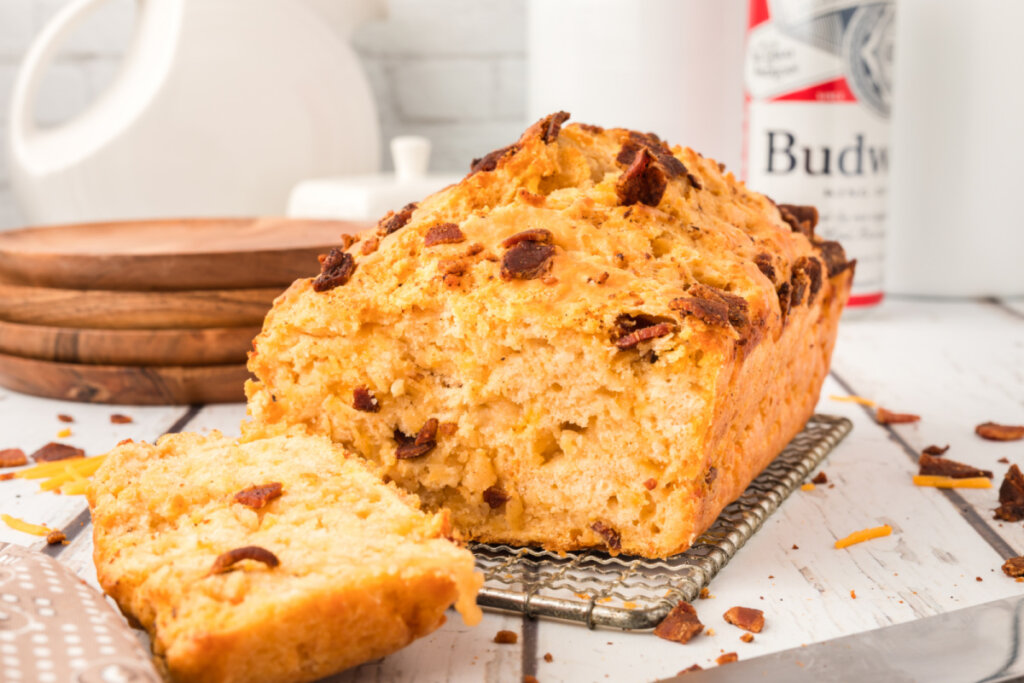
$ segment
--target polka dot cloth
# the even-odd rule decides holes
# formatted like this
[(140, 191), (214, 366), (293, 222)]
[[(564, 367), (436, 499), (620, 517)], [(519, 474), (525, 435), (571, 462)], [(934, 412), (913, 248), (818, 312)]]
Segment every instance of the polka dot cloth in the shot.
[(122, 618), (110, 607), (99, 592), (87, 585), (52, 558), (16, 545), (0, 543), (0, 679), (14, 683), (52, 683), (72, 681), (78, 683), (157, 683), (161, 681), (150, 661), (149, 656)]

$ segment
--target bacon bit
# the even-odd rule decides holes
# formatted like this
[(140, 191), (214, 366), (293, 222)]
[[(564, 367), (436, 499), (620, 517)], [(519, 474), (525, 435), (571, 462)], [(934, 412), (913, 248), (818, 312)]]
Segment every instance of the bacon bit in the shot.
[(793, 544), (791, 549), (794, 550), (799, 550), (799, 546), (797, 544)]
[(808, 305), (813, 304), (822, 284), (822, 264), (818, 259), (804, 256), (797, 259), (792, 268), (792, 276), (798, 285), (794, 292), (799, 291), (799, 297), (793, 296), (802, 302), (803, 296), (803, 287), (807, 287), (809, 292)]
[(245, 546), (225, 552), (216, 558), (210, 570), (208, 575), (220, 574), (233, 569), (236, 564), (244, 560), (251, 560), (263, 563), (269, 568), (274, 568), (280, 565), (279, 559), (271, 552), (259, 546)]
[(742, 333), (749, 326), (749, 305), (744, 298), (707, 285), (697, 283), (690, 286), (687, 292), (688, 296), (675, 299), (669, 302), (669, 307), (686, 315), (693, 315), (706, 324), (714, 326), (732, 326)]
[(650, 478), (643, 483), (644, 487), (648, 490), (654, 490), (657, 486), (658, 483), (656, 479)]
[(931, 475), (913, 475), (913, 482), (916, 486), (942, 488), (946, 489), (955, 488), (965, 488), (984, 489), (991, 488), (991, 481), (986, 477), (954, 478), (949, 476)]
[(869, 399), (854, 395), (843, 396), (835, 395), (830, 395), (828, 399), (839, 402), (849, 402), (870, 407), (875, 407), (877, 404), (873, 401)]
[(27, 464), (28, 460), (23, 450), (16, 448), (4, 449), (0, 451), (0, 468), (15, 467)]
[(991, 422), (987, 422), (977, 426), (975, 430), (978, 435), (988, 440), (1003, 441), (1014, 441), (1024, 439), (1024, 425), (1020, 426), (1003, 425)]
[(539, 679), (532, 675), (524, 675), (523, 679), (523, 683), (539, 683)]
[(949, 450), (950, 446), (940, 447), (936, 445), (930, 445), (923, 450), (923, 454), (926, 454), (930, 456), (940, 456)]
[(770, 281), (775, 282), (777, 275), (772, 256), (766, 253), (758, 253), (753, 259), (755, 264), (758, 268)]
[(835, 542), (835, 549), (842, 549), (855, 544), (874, 539), (888, 536), (892, 533), (892, 529), (890, 525), (886, 524), (878, 527), (864, 529), (856, 531), (846, 537)]
[(985, 477), (990, 479), (994, 476), (991, 471), (979, 469), (966, 464), (943, 458), (930, 455), (925, 450), (919, 458), (919, 475), (933, 475), (946, 476), (958, 479)]
[(471, 161), (470, 174), (481, 172), (490, 172), (496, 169), (500, 161), (509, 156), (513, 155), (519, 151), (519, 144), (513, 144), (493, 151), (480, 158), (476, 158)]
[(976, 578), (977, 583), (978, 582), (983, 582), (983, 581), (982, 577), (978, 576)]
[(357, 386), (353, 392), (353, 408), (359, 411), (373, 413), (379, 412), (380, 408), (380, 404), (378, 400), (369, 388), (365, 386)]
[(526, 280), (540, 278), (547, 274), (551, 270), (555, 248), (551, 245), (533, 241), (525, 241), (517, 244), (505, 252), (501, 262), (500, 275), (503, 280), (508, 281), (515, 279)]
[(828, 483), (827, 475), (823, 469), (817, 473), (811, 480), (812, 483), (818, 485), (823, 485)]
[(502, 506), (509, 500), (509, 496), (501, 489), (495, 486), (491, 486), (484, 490), (482, 496), (484, 501), (488, 504), (491, 509), (496, 509)]
[(549, 244), (553, 242), (553, 235), (549, 230), (541, 228), (536, 228), (517, 233), (507, 238), (500, 243), (500, 246), (507, 249), (524, 242), (533, 242)]
[(263, 508), (272, 500), (281, 496), (283, 492), (282, 484), (278, 482), (272, 482), (264, 485), (256, 485), (238, 492), (234, 495), (233, 500), (235, 502), (255, 510)]
[(738, 656), (736, 652), (731, 652), (720, 655), (716, 660), (716, 663), (720, 666), (728, 663), (732, 663), (738, 661)]
[(811, 482), (803, 483), (800, 487), (802, 491), (812, 491), (816, 488), (815, 484)]
[(1004, 476), (999, 492), (999, 506), (995, 511), (995, 518), (1011, 522), (1019, 521), (1024, 518), (1024, 475), (1016, 464), (1012, 464)]
[(395, 456), (399, 459), (411, 459), (420, 457), (428, 453), (436, 447), (436, 437), (439, 425), (437, 418), (429, 418), (415, 437), (411, 437), (396, 429), (394, 431), (394, 437), (398, 445)]
[(109, 419), (111, 424), (129, 424), (134, 422), (133, 418), (127, 415), (114, 413), (110, 415)]
[(492, 642), (499, 644), (516, 644), (518, 641), (518, 634), (512, 631), (506, 630), (499, 630), (495, 635)]
[(788, 281), (780, 284), (776, 290), (780, 308), (781, 317), (786, 321), (790, 305), (791, 287), (790, 283)]
[(425, 236), (424, 241), (425, 247), (431, 247), (442, 244), (452, 244), (464, 242), (466, 237), (457, 224), (448, 222), (450, 223), (440, 223), (429, 228)]
[(616, 190), (620, 203), (625, 206), (641, 203), (655, 207), (659, 204), (667, 186), (667, 175), (660, 165), (656, 164), (654, 155), (646, 148), (642, 148), (635, 156), (630, 166), (620, 177), (616, 183)]
[(352, 255), (337, 248), (332, 248), (322, 264), (321, 272), (314, 280), (312, 286), (315, 292), (325, 292), (347, 283), (356, 269), (356, 265)]
[(659, 637), (671, 641), (685, 644), (695, 636), (703, 632), (704, 626), (700, 621), (694, 608), (690, 603), (680, 602), (667, 615), (654, 630), (654, 634)]
[(1002, 464), (1008, 464), (1011, 462), (1007, 459), (1009, 458), (1002, 457), (996, 460), (998, 462)]
[(724, 613), (723, 618), (726, 622), (745, 630), (754, 633), (760, 633), (764, 626), (765, 621), (763, 611), (756, 609), (736, 606), (731, 608)]
[(75, 419), (71, 416), (66, 414), (57, 414), (57, 418), (60, 422), (67, 423), (73, 423)]
[(379, 238), (375, 236), (368, 236), (362, 243), (360, 249), (361, 255), (367, 255), (371, 254), (377, 250), (379, 246)]
[(677, 675), (683, 675), (692, 672), (698, 671), (702, 671), (704, 669), (700, 665), (695, 663), (689, 667), (678, 672)]
[(467, 257), (472, 257), (477, 255), (484, 251), (484, 246), (479, 243), (471, 243), (466, 249), (464, 256)]
[(553, 656), (550, 652), (543, 654), (543, 658), (545, 662), (550, 663), (554, 660)]
[(6, 473), (0, 474), (0, 481), (6, 481), (11, 480), (15, 478), (17, 473), (15, 472), (10, 472)]
[(1002, 571), (1009, 577), (1019, 578), (1020, 577), (1024, 577), (1024, 557), (1013, 557), (1006, 560), (1002, 566)]
[(643, 342), (669, 335), (676, 329), (672, 323), (662, 322), (645, 327), (640, 328), (628, 334), (618, 338), (614, 343), (619, 349), (624, 350), (630, 349)]
[(814, 229), (818, 223), (819, 217), (818, 210), (813, 206), (806, 206), (787, 204), (779, 204), (778, 208), (781, 216), (784, 221), (789, 224), (793, 232), (797, 232), (805, 235), (808, 239), (812, 239), (814, 235)]
[(389, 211), (378, 223), (378, 233), (382, 236), (390, 235), (405, 226), (418, 206), (418, 203), (409, 203), (397, 212)]
[(851, 599), (857, 599), (857, 594), (856, 596), (855, 590), (851, 589), (850, 591), (850, 595)]
[(589, 527), (603, 538), (608, 549), (612, 551), (618, 551), (621, 547), (621, 535), (617, 530), (601, 521), (596, 521)]
[(346, 250), (352, 246), (356, 239), (353, 235), (347, 233), (343, 233), (338, 236), (342, 245), (342, 249)]
[(71, 436), (72, 432), (70, 428), (65, 428), (57, 431), (57, 438), (66, 438)]
[(45, 445), (33, 453), (30, 457), (37, 463), (46, 462), (51, 462), (75, 458), (81, 458), (85, 456), (84, 450), (65, 444), (54, 442), (50, 442)]
[(540, 140), (545, 143), (549, 144), (556, 141), (559, 136), (561, 127), (566, 120), (570, 118), (570, 113), (563, 111), (559, 111), (544, 118), (537, 124), (541, 131)]
[(47, 534), (46, 539), (47, 545), (67, 544), (67, 539), (65, 533), (60, 530), (54, 530)]
[(878, 407), (875, 416), (877, 422), (884, 425), (893, 424), (912, 423), (917, 422), (921, 419), (919, 415), (904, 413), (896, 413), (888, 410), (882, 407)]
[(546, 205), (546, 196), (532, 193), (524, 189), (520, 189), (518, 192), (518, 197), (528, 204), (535, 207), (542, 207)]
[(853, 269), (856, 264), (856, 260), (851, 261), (847, 260), (845, 252), (841, 244), (835, 241), (817, 241), (813, 244), (820, 252), (822, 257), (825, 262), (827, 273), (829, 278), (835, 277), (849, 269)]

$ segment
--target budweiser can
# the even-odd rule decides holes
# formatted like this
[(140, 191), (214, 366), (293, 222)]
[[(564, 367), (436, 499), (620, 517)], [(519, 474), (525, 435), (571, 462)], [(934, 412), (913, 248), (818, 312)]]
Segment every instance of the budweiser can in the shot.
[(840, 241), (857, 265), (849, 306), (862, 308), (880, 303), (883, 296), (883, 262), (889, 169), (889, 127), (893, 60), (895, 0), (750, 0), (745, 65), (746, 106), (743, 174), (749, 187), (783, 203), (815, 205), (821, 217), (817, 231), (826, 239)]

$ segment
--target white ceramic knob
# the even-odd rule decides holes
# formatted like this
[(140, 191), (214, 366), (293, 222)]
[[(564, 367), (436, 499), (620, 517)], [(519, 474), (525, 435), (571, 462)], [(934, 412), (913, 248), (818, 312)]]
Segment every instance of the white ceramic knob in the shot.
[(428, 167), (431, 148), (431, 140), (421, 136), (396, 136), (389, 141), (395, 170), (396, 179), (400, 184), (425, 177)]

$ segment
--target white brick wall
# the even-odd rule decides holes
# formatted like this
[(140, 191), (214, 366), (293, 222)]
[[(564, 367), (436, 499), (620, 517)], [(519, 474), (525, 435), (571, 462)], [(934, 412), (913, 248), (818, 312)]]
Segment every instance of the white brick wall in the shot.
[[(524, 125), (524, 48), (525, 0), (390, 0), (388, 19), (359, 26), (352, 41), (362, 60), (377, 100), (384, 146), (394, 134), (424, 134), (433, 141), (432, 169), (442, 171), (466, 170), (471, 159), (514, 140)], [(135, 4), (133, 0), (109, 0), (71, 40), (46, 77), (35, 112), (40, 122), (54, 125), (76, 114), (110, 82), (131, 35)], [(11, 89), (16, 70), (32, 39), (67, 0), (0, 0), (0, 127), (6, 127)], [(3, 140), (0, 135), (0, 230), (24, 224), (11, 194)]]

